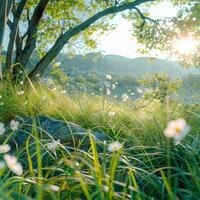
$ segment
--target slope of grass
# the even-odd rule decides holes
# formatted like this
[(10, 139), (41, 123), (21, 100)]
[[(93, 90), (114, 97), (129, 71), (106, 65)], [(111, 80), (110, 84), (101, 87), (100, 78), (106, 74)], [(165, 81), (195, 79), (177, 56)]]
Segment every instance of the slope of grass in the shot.
[[(90, 137), (91, 147), (87, 152), (69, 147), (64, 143), (59, 145), (57, 149), (53, 151), (49, 151), (46, 147), (47, 141), (43, 140), (41, 141), (36, 130), (33, 128), (28, 139), (22, 148), (12, 150), (13, 154), (16, 155), (23, 166), (24, 172), (21, 177), (15, 175), (6, 168), (0, 171), (0, 198), (5, 199), (107, 199), (160, 199), (199, 199), (200, 193), (200, 156), (200, 144), (199, 140), (200, 120), (200, 110), (199, 105), (187, 106), (171, 102), (167, 104), (161, 104), (157, 101), (150, 103), (140, 100), (136, 102), (128, 102), (124, 103), (115, 101), (107, 98), (91, 96), (84, 94), (76, 94), (70, 97), (61, 93), (61, 88), (54, 91), (42, 85), (36, 85), (28, 89), (21, 86), (11, 87), (8, 83), (0, 84), (0, 103), (4, 103), (0, 107), (0, 121), (6, 124), (16, 117), (28, 117), (40, 114), (76, 123), (85, 128), (103, 132), (110, 136), (110, 140), (103, 144), (104, 150), (99, 152), (94, 142), (92, 137)], [(185, 118), (192, 129), (189, 135), (184, 139), (180, 145), (176, 145), (170, 140), (164, 137), (163, 132), (169, 120), (178, 118), (179, 117)], [(124, 147), (117, 152), (110, 153), (107, 149), (109, 143), (116, 140), (120, 141)], [(109, 115), (109, 111), (116, 112), (116, 115), (112, 117)], [(36, 152), (31, 151), (31, 146), (35, 146)], [(17, 95), (18, 92), (24, 90), (24, 94)], [(4, 158), (0, 153), (0, 161)], [(47, 159), (46, 163), (42, 162)]]

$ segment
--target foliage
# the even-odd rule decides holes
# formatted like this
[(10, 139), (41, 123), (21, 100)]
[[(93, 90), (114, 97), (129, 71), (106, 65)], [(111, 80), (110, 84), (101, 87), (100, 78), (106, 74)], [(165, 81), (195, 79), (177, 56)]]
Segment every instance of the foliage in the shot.
[(186, 77), (184, 77), (183, 82), (184, 87), (188, 87), (188, 86), (194, 90), (197, 91), (199, 91), (200, 87), (200, 75), (190, 75)]
[(61, 85), (65, 87), (68, 79), (67, 75), (60, 69), (60, 66), (59, 66), (55, 64), (54, 64), (51, 69), (50, 73), (50, 77), (51, 77), (57, 82), (55, 83)]
[(150, 75), (145, 76), (142, 80), (140, 80), (141, 87), (142, 86), (148, 89), (147, 90), (144, 95), (145, 99), (156, 99), (161, 101), (162, 102), (163, 102), (168, 98), (177, 93), (180, 88), (181, 84), (181, 80), (180, 79), (172, 80), (167, 76), (162, 74), (156, 74), (152, 76)]
[[(200, 66), (199, 57), (200, 59), (199, 49), (200, 51), (200, 42), (199, 44), (200, 34), (199, 27), (200, 23), (199, 10), (200, 12), (199, 0), (170, 0), (177, 9), (177, 16), (169, 17), (161, 19), (152, 19), (155, 21), (146, 20), (143, 26), (139, 26), (141, 22), (141, 19), (135, 19), (134, 25), (136, 25), (140, 27), (141, 31), (136, 31), (135, 28), (133, 33), (138, 39), (142, 46), (140, 50), (142, 52), (148, 52), (153, 49), (156, 49), (167, 54), (171, 55), (179, 60), (183, 65), (188, 66), (193, 66), (197, 67)], [(192, 37), (196, 42), (196, 46), (195, 51), (188, 54), (181, 54), (174, 49), (174, 43), (179, 39), (183, 38), (183, 39), (188, 37)], [(151, 16), (151, 13), (146, 14)]]
[[(5, 13), (8, 15), (5, 19), (4, 25), (0, 27), (4, 31), (6, 22), (10, 30), (10, 35), (8, 43), (8, 47), (6, 47), (6, 61), (4, 64), (4, 71), (9, 71), (11, 75), (15, 78), (20, 71), (21, 68), (27, 69), (27, 64), (34, 52), (38, 53), (40, 58), (29, 74), (29, 79), (34, 79), (38, 76), (43, 75), (49, 65), (59, 53), (62, 50), (68, 49), (69, 54), (76, 52), (77, 42), (82, 45), (79, 48), (85, 53), (89, 49), (93, 49), (97, 47), (97, 40), (93, 36), (95, 32), (97, 38), (105, 32), (114, 28), (114, 25), (110, 21), (116, 14), (128, 10), (133, 10), (133, 13), (138, 12), (139, 6), (152, 1), (153, 0), (146, 0), (128, 1), (124, 0), (120, 1), (112, 0), (107, 1), (91, 0), (87, 1), (83, 0), (68, 1), (62, 0), (58, 1), (48, 0), (23, 0), (19, 1), (15, 0), (5, 0), (7, 5), (10, 1), (10, 6), (7, 6), (7, 10), (3, 13), (0, 13), (0, 17), (4, 17)], [(12, 68), (12, 64), (16, 64), (15, 69)], [(1, 5), (0, 9), (3, 9), (3, 4), (0, 4)]]

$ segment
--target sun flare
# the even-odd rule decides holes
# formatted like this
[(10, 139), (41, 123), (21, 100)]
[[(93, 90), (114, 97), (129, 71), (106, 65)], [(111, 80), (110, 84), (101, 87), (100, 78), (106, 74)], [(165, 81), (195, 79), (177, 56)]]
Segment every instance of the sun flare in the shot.
[(190, 55), (194, 53), (197, 47), (197, 42), (194, 38), (190, 37), (183, 37), (181, 38), (176, 40), (174, 44), (174, 48), (177, 53), (184, 55)]

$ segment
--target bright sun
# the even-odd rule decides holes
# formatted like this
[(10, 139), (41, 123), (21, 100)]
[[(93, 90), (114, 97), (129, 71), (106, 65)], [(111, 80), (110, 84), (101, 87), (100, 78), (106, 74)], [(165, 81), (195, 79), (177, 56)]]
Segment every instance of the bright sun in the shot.
[(175, 41), (174, 46), (175, 51), (180, 54), (185, 55), (190, 55), (194, 53), (197, 47), (197, 42), (194, 38), (190, 37), (183, 37)]

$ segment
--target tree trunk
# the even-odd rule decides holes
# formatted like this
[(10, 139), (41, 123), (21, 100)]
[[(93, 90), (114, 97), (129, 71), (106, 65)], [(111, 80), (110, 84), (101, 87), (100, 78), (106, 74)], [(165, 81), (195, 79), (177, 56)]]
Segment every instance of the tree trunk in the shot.
[(61, 35), (57, 40), (53, 47), (50, 50), (39, 62), (31, 72), (29, 75), (30, 80), (32, 81), (36, 79), (38, 78), (36, 77), (41, 77), (42, 75), (45, 71), (47, 67), (52, 61), (59, 53), (62, 49), (63, 47), (66, 43), (67, 39), (66, 37), (66, 40), (63, 40), (63, 38)]
[[(20, 72), (20, 71), (24, 71), (24, 69), (29, 59), (36, 47), (37, 34), (38, 28), (39, 23), (43, 15), (45, 9), (49, 2), (49, 0), (40, 0), (35, 9), (31, 18), (28, 22), (28, 29), (24, 36), (20, 39), (19, 32), (19, 27), (17, 26), (13, 28), (15, 32), (16, 35), (12, 35), (15, 36), (16, 50), (16, 57), (15, 61), (16, 65), (15, 66), (12, 70), (12, 79), (14, 83), (16, 83), (20, 81), (23, 77), (23, 76)], [(19, 16), (21, 10), (23, 11), (26, 4), (27, 0), (22, 0), (19, 5), (18, 8), (19, 9), (18, 14)], [(22, 50), (22, 45), (24, 37), (25, 39), (26, 37), (26, 42), (24, 47)], [(10, 61), (9, 63), (8, 61), (7, 66), (9, 69)]]
[(3, 40), (4, 35), (6, 24), (7, 8), (8, 1), (9, 0), (0, 0), (0, 79), (2, 79), (2, 56)]
[(37, 34), (38, 28), (39, 23), (48, 4), (50, 0), (40, 0), (40, 1), (36, 7), (34, 11), (32, 16), (28, 25), (28, 29), (26, 34), (27, 36), (27, 40), (24, 48), (21, 55), (22, 56), (16, 57), (16, 63), (20, 63), (23, 68), (27, 63), (29, 59), (36, 47)]
[[(5, 65), (6, 70), (10, 70), (11, 68), (13, 57), (14, 43), (15, 45), (16, 38), (18, 31), (18, 27), (20, 18), (23, 11), (26, 5), (27, 1), (28, 0), (22, 0), (19, 4), (17, 9), (16, 12), (15, 14), (14, 12), (14, 19), (11, 27), (10, 38), (7, 50), (6, 61), (6, 67)], [(12, 74), (12, 71), (11, 72)]]

